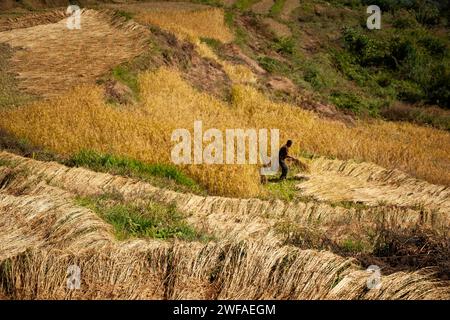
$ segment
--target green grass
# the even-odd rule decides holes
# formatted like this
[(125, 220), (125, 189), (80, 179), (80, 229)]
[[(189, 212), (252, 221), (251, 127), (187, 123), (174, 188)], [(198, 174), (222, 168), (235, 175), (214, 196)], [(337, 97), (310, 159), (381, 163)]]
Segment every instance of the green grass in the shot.
[(340, 248), (347, 253), (354, 254), (361, 253), (367, 251), (367, 245), (364, 244), (362, 240), (346, 239), (340, 244)]
[(15, 106), (20, 105), (33, 100), (35, 98), (30, 95), (20, 91), (17, 87), (17, 81), (13, 75), (10, 70), (10, 60), (13, 54), (13, 51), (8, 45), (0, 43), (0, 107)]
[(116, 13), (119, 17), (123, 17), (126, 21), (132, 20), (134, 18), (134, 14), (133, 13), (121, 10), (117, 10)]
[(251, 7), (253, 5), (260, 1), (261, 0), (238, 0), (234, 3), (233, 7), (239, 10), (244, 11), (249, 10)]
[(299, 181), (295, 180), (288, 180), (278, 181), (274, 180), (276, 181), (269, 181), (265, 186), (265, 187), (269, 193), (271, 198), (281, 199), (282, 200), (287, 201), (291, 201), (295, 199), (298, 194), (298, 190), (295, 190), (295, 185), (299, 183)]
[(335, 206), (342, 207), (347, 209), (351, 209), (362, 210), (370, 208), (371, 207), (363, 203), (351, 201), (339, 201), (337, 202), (332, 202), (328, 203), (333, 207), (337, 207)]
[(231, 10), (226, 10), (224, 13), (224, 21), (227, 26), (227, 27), (232, 28), (234, 27), (234, 23), (235, 15), (233, 11)]
[(286, 64), (279, 60), (268, 56), (262, 55), (257, 57), (257, 60), (260, 66), (270, 73), (283, 74), (287, 73), (289, 72), (289, 68)]
[(274, 4), (273, 5), (270, 10), (270, 16), (271, 16), (275, 17), (279, 15), (284, 6), (285, 0), (275, 0)]
[(306, 202), (315, 201), (312, 197), (302, 196), (300, 192), (296, 188), (297, 184), (301, 183), (301, 180), (295, 179), (294, 176), (302, 172), (294, 165), (290, 165), (288, 175), (286, 180), (281, 181), (278, 179), (281, 174), (281, 170), (277, 175), (268, 177), (268, 182), (263, 186), (267, 191), (267, 195), (260, 197), (263, 199), (279, 199), (288, 202), (295, 200), (297, 201)]
[(287, 55), (291, 55), (294, 53), (295, 49), (295, 42), (293, 38), (291, 37), (284, 37), (280, 38), (276, 38), (272, 46), (272, 49), (279, 53)]
[(137, 160), (110, 154), (102, 154), (89, 150), (83, 150), (66, 161), (65, 165), (85, 167), (95, 171), (104, 172), (136, 178), (149, 182), (157, 186), (183, 192), (190, 192), (198, 194), (206, 194), (205, 190), (191, 178), (187, 176), (176, 167), (172, 165), (160, 164), (148, 164)]
[(104, 220), (113, 226), (115, 235), (118, 240), (124, 240), (132, 238), (149, 238), (166, 240), (173, 239), (178, 239), (188, 241), (207, 241), (212, 237), (196, 230), (186, 223), (184, 215), (173, 205), (167, 206), (152, 201), (148, 201), (137, 204), (127, 203), (118, 194), (105, 194), (97, 197), (80, 197), (76, 199), (77, 205), (89, 208), (98, 214)]
[(112, 71), (112, 74), (115, 79), (127, 85), (133, 92), (135, 96), (139, 96), (139, 89), (137, 77), (137, 74), (130, 69), (130, 68), (125, 65), (118, 65), (120, 66), (116, 66)]
[(248, 41), (248, 35), (246, 31), (242, 27), (238, 26), (235, 22), (236, 17), (236, 13), (229, 9), (225, 11), (224, 18), (225, 23), (227, 27), (233, 30), (235, 36), (234, 43), (242, 47), (246, 45)]
[(4, 166), (9, 167), (13, 165), (12, 161), (8, 160), (0, 159), (0, 166)]
[(222, 44), (219, 40), (214, 39), (210, 38), (206, 38), (202, 37), (200, 38), (201, 42), (202, 42), (206, 44), (210, 47), (216, 52), (221, 48)]

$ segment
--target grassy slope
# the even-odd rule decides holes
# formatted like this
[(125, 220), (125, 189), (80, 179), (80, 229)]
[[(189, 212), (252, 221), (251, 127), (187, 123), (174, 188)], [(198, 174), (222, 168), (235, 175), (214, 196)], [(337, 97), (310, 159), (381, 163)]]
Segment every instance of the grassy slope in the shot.
[[(301, 28), (296, 28), (297, 20), (290, 23), (294, 34), (292, 39), (270, 39), (266, 44), (270, 50), (275, 51), (290, 62), (287, 66), (272, 58), (262, 54), (255, 56), (265, 68), (272, 68), (273, 73), (284, 73), (288, 76), (293, 77), (298, 84), (316, 92), (325, 99), (333, 99), (339, 103), (344, 103), (344, 107), (350, 108), (357, 112), (368, 113), (376, 116), (378, 114), (377, 105), (371, 105), (372, 101), (378, 101), (365, 91), (365, 88), (354, 81), (350, 81), (337, 67), (334, 63), (335, 55), (328, 51), (328, 47), (320, 46), (311, 52), (301, 47), (300, 42), (305, 36)], [(355, 15), (356, 9), (340, 8), (334, 17), (331, 12), (339, 6), (335, 6), (330, 12), (314, 8), (314, 17), (310, 24), (313, 29), (307, 32), (321, 43), (336, 44), (332, 49), (340, 50), (339, 42), (325, 41), (328, 37), (327, 32), (331, 30), (331, 26), (335, 26), (336, 19), (341, 18), (350, 25), (358, 23), (357, 15)], [(118, 164), (119, 174), (133, 172), (134, 160), (121, 159), (117, 162), (115, 156), (107, 155), (113, 159), (113, 163)], [(281, 187), (275, 186), (271, 193), (280, 198), (291, 198), (293, 193), (291, 186)], [(123, 77), (128, 73), (117, 67), (113, 72), (115, 77), (129, 85), (133, 89), (137, 86), (135, 77), (130, 80)], [(245, 31), (241, 30), (243, 36), (237, 38), (237, 42), (246, 47)], [(271, 11), (271, 15), (277, 18), (278, 2)], [(188, 185), (186, 191), (197, 191), (198, 185)], [(97, 166), (96, 170), (110, 170), (109, 166)], [(311, 32), (319, 28), (316, 24), (322, 26), (322, 34)], [(335, 36), (338, 41), (341, 34), (341, 30), (335, 30)], [(237, 17), (238, 15), (236, 9), (232, 9)], [(227, 22), (232, 23), (229, 14)], [(313, 2), (305, 1), (306, 5)], [(293, 15), (299, 15), (298, 11)], [(150, 172), (155, 168), (151, 167)], [(147, 168), (143, 171), (147, 173)], [(89, 167), (90, 163), (85, 164)], [(341, 88), (341, 92), (337, 91)], [(153, 183), (157, 183), (156, 179)]]
[(33, 98), (26, 94), (19, 91), (16, 86), (17, 82), (12, 74), (8, 71), (9, 67), (9, 60), (12, 55), (12, 49), (8, 46), (4, 44), (0, 43), (0, 107), (3, 107), (11, 105), (19, 105), (29, 101)]
[[(425, 1), (425, 6), (408, 6), (389, 0), (371, 2), (370, 4), (379, 4), (383, 10), (381, 30), (369, 31), (365, 25), (367, 17), (365, 0), (336, 0), (332, 1), (312, 0), (300, 1), (299, 6), (293, 13), (290, 21), (282, 20), (280, 16), (285, 1), (275, 1), (268, 15), (280, 22), (286, 23), (292, 30), (292, 37), (288, 39), (270, 39), (257, 51), (249, 49), (252, 39), (246, 35), (247, 30), (234, 25), (237, 36), (235, 42), (249, 52), (266, 69), (272, 73), (285, 75), (290, 78), (299, 86), (313, 93), (318, 99), (335, 105), (345, 112), (362, 117), (383, 117), (389, 120), (399, 120), (431, 125), (446, 130), (450, 130), (450, 112), (437, 107), (429, 108), (423, 106), (434, 105), (448, 108), (450, 89), (450, 62), (448, 29), (445, 25), (445, 8), (441, 7), (437, 13), (430, 1)], [(250, 6), (257, 0), (238, 0), (228, 11), (228, 22), (232, 25), (231, 15), (249, 14)], [(209, 0), (194, 0), (193, 2), (222, 7), (221, 1)], [(45, 2), (33, 1), (34, 6), (21, 6), (30, 9), (40, 9)], [(277, 59), (267, 52), (275, 51), (283, 59)], [(87, 4), (79, 0), (80, 5)], [(408, 1), (414, 3), (419, 1)]]
[[(103, 195), (96, 197), (86, 197), (77, 199), (78, 203), (93, 210), (114, 227), (115, 234), (118, 239), (141, 238), (156, 238), (165, 240), (175, 238), (190, 241), (199, 241), (210, 240), (210, 236), (202, 233), (189, 226), (184, 220), (183, 215), (171, 206), (164, 206), (151, 202), (137, 205), (126, 203), (115, 195)], [(193, 181), (174, 168), (166, 165), (155, 164), (151, 165), (131, 159), (107, 154), (97, 154), (89, 152), (81, 152), (71, 159), (71, 164), (88, 167), (92, 169), (130, 176), (150, 181), (151, 183), (181, 191), (196, 192), (203, 192)], [(329, 243), (327, 238), (321, 238), (321, 235), (288, 222), (274, 226), (276, 231), (285, 237), (286, 244), (292, 245), (302, 248), (313, 248), (330, 250), (345, 256), (358, 256), (363, 264), (371, 264), (373, 256), (385, 257), (385, 246), (394, 247), (393, 252), (387, 254), (395, 256), (400, 249), (390, 244), (401, 239), (398, 235), (383, 234), (384, 238), (374, 243), (368, 243), (364, 237), (347, 238), (338, 243)], [(334, 65), (321, 62), (329, 62), (330, 55), (320, 56), (320, 50), (310, 56), (292, 50), (293, 45), (291, 39), (284, 39), (271, 44), (280, 52), (288, 57), (294, 63), (298, 63), (299, 68), (306, 68), (296, 81), (318, 92), (326, 98), (327, 87), (321, 87), (320, 81), (334, 81), (334, 85), (348, 85), (350, 89), (358, 95), (355, 99), (373, 99), (365, 90), (364, 86), (347, 80), (347, 76), (333, 70)], [(267, 188), (271, 197), (280, 198), (288, 201), (295, 200), (300, 200), (294, 189), (295, 181), (291, 180), (284, 183), (269, 182)], [(135, 78), (129, 78), (127, 70), (117, 68), (112, 71), (117, 79), (126, 83), (133, 89), (137, 87)], [(338, 203), (342, 207), (355, 207), (355, 203)], [(276, 17), (279, 8), (274, 8), (270, 14)], [(300, 39), (303, 35), (294, 33), (294, 39)], [(326, 79), (326, 75), (334, 75), (336, 79)], [(416, 248), (412, 245), (411, 254), (416, 253)], [(319, 77), (325, 69), (326, 74)], [(431, 261), (431, 265), (435, 265), (435, 261)], [(312, 60), (316, 64), (309, 64)], [(417, 233), (412, 234), (417, 238)], [(274, 72), (280, 71), (275, 68)]]
[[(382, 30), (369, 31), (366, 27), (366, 6), (357, 1), (335, 1), (331, 4), (318, 0), (300, 1), (300, 7), (293, 12), (291, 21), (282, 20), (279, 16), (279, 2), (275, 3), (269, 15), (290, 26), (293, 34), (291, 38), (280, 39), (268, 38), (258, 43), (259, 48), (255, 51), (255, 41), (251, 33), (255, 31), (236, 24), (239, 10), (230, 10), (228, 22), (233, 25), (237, 34), (236, 43), (261, 64), (269, 72), (289, 77), (299, 86), (314, 93), (318, 99), (335, 105), (345, 112), (361, 116), (382, 117), (392, 120), (404, 120), (427, 124), (446, 130), (450, 129), (450, 113), (443, 108), (448, 107), (450, 63), (449, 42), (443, 20), (438, 25), (422, 21), (415, 10), (384, 12), (382, 16)], [(244, 12), (251, 24), (258, 24), (260, 17)], [(422, 105), (437, 105), (441, 108), (426, 108)]]

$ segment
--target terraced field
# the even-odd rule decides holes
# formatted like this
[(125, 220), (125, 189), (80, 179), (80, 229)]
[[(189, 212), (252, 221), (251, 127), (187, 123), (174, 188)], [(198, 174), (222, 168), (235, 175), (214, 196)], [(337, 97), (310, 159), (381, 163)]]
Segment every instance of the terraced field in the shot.
[(316, 197), (320, 200), (337, 201), (347, 201), (363, 203), (368, 205), (375, 206), (381, 203), (400, 206), (422, 206), (440, 212), (450, 212), (450, 192), (449, 187), (433, 185), (421, 180), (411, 178), (398, 170), (388, 170), (372, 164), (362, 163), (358, 164), (350, 161), (322, 160), (313, 162), (311, 175), (300, 175), (300, 180), (303, 176), (309, 180), (297, 184), (297, 188), (301, 190), (303, 195)]
[[(82, 25), (80, 30), (74, 29), (69, 32), (66, 26), (67, 20), (63, 19), (55, 23), (38, 25), (27, 28), (17, 29), (1, 32), (0, 37), (0, 42), (21, 49), (16, 51), (12, 59), (14, 66), (12, 70), (20, 81), (20, 88), (27, 92), (48, 97), (59, 94), (77, 85), (92, 82), (116, 64), (127, 61), (142, 52), (147, 30), (134, 24), (122, 22), (118, 20), (111, 21), (109, 15), (87, 10), (81, 14)], [(96, 61), (95, 66), (87, 61)]]
[[(59, 9), (0, 21), (0, 43), (12, 53), (0, 70), (14, 80), (14, 91), (32, 95), (39, 101), (31, 104), (11, 105), (1, 111), (0, 149), (0, 298), (5, 299), (450, 299), (450, 189), (448, 184), (430, 181), (448, 181), (448, 133), (414, 126), (356, 122), (350, 125), (324, 119), (288, 104), (275, 102), (266, 97), (263, 83), (275, 79), (232, 43), (240, 34), (227, 29), (223, 9), (188, 3), (105, 4), (100, 10), (86, 9), (82, 11), (82, 29), (67, 31), (65, 15)], [(277, 118), (293, 120), (289, 128), (304, 145), (323, 155), (306, 158), (309, 169), (290, 177), (284, 185), (270, 181), (268, 186), (259, 185), (256, 167), (229, 170), (168, 166), (168, 154), (156, 153), (151, 144), (169, 150), (164, 118), (173, 125), (185, 125), (188, 117), (203, 117), (222, 126), (235, 125), (272, 126)], [(300, 2), (286, 0), (278, 17), (267, 17), (274, 1), (259, 1), (250, 9), (262, 15), (268, 29), (278, 28), (288, 37), (290, 30), (284, 23)], [(73, 160), (84, 148), (115, 154), (90, 168)], [(397, 148), (410, 139), (410, 132), (420, 132), (422, 154), (415, 160), (407, 158), (417, 149)], [(71, 290), (67, 285), (67, 269), (74, 264), (82, 269), (81, 290)], [(381, 288), (368, 290), (367, 282), (371, 274), (366, 270), (369, 265), (381, 266)], [(374, 150), (384, 150), (386, 145), (374, 140), (370, 130), (377, 130), (379, 140), (397, 137), (392, 154), (381, 157)], [(270, 188), (287, 188), (292, 200), (275, 196), (266, 190)], [(140, 170), (165, 180), (157, 185), (133, 173)], [(175, 191), (171, 185), (184, 182), (184, 189), (200, 184), (206, 191)], [(389, 169), (367, 161), (354, 161), (362, 155), (390, 165)], [(407, 174), (396, 167), (421, 168), (420, 174)], [(227, 186), (241, 197), (219, 196)], [(433, 175), (427, 173), (427, 161), (434, 156)], [(330, 158), (336, 149), (342, 148), (342, 160)], [(33, 120), (25, 116), (30, 109)], [(350, 136), (356, 141), (349, 146)]]
[[(1, 203), (2, 218), (0, 238), (3, 265), (7, 264), (7, 293), (14, 298), (215, 298), (228, 299), (251, 298), (302, 299), (333, 298), (340, 299), (365, 298), (370, 299), (397, 298), (448, 298), (449, 289), (431, 278), (428, 272), (397, 272), (383, 278), (385, 289), (366, 292), (365, 285), (367, 274), (354, 259), (341, 257), (330, 252), (300, 249), (283, 243), (273, 229), (274, 220), (291, 218), (303, 226), (316, 226), (326, 232), (336, 232), (337, 226), (362, 225), (367, 228), (381, 219), (393, 227), (422, 225), (448, 233), (448, 216), (436, 213), (427, 217), (412, 210), (408, 212), (392, 208), (379, 216), (368, 210), (358, 213), (325, 205), (299, 204), (213, 197), (203, 197), (164, 190), (135, 180), (98, 173), (79, 168), (68, 168), (56, 163), (46, 163), (24, 158), (3, 152), (0, 158), (5, 165), (1, 167)], [(113, 193), (119, 194), (130, 202), (150, 199), (167, 204), (176, 203), (178, 208), (187, 213), (186, 221), (195, 226), (200, 226), (215, 236), (217, 240), (206, 243), (192, 242), (186, 243), (176, 241), (171, 243), (151, 240), (128, 240), (120, 243), (112, 237), (110, 227), (93, 212), (76, 204), (75, 197)], [(65, 291), (64, 280), (67, 263), (76, 263), (83, 268), (83, 283), (87, 286), (82, 292), (74, 293)], [(49, 278), (44, 284), (35, 280), (42, 277)]]

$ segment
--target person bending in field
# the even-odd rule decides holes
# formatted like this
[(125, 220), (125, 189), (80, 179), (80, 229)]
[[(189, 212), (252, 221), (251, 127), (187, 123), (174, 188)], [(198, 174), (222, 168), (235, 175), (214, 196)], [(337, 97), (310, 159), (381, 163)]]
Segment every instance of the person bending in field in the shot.
[(285, 180), (287, 176), (288, 172), (288, 167), (285, 161), (287, 159), (293, 159), (294, 161), (294, 158), (288, 155), (289, 148), (292, 146), (292, 140), (288, 140), (285, 145), (282, 146), (279, 151), (279, 164), (282, 170), (282, 173), (280, 177), (280, 180)]

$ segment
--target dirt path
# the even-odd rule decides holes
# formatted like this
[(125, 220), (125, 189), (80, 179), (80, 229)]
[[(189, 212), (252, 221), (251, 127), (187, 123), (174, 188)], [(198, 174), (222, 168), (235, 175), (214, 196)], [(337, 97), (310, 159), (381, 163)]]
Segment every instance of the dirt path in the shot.
[(311, 174), (305, 175), (309, 180), (299, 183), (297, 187), (303, 196), (311, 196), (319, 200), (336, 202), (345, 201), (360, 202), (372, 206), (383, 204), (416, 207), (423, 207), (429, 210), (439, 211), (448, 216), (450, 212), (450, 188), (443, 186), (435, 185), (410, 177), (398, 170), (388, 170), (371, 163), (356, 163), (352, 161), (345, 161), (320, 159), (313, 162), (311, 168)]
[(88, 10), (81, 13), (81, 29), (69, 30), (66, 25), (66, 19), (53, 23), (8, 31), (0, 32), (0, 43), (4, 42), (17, 49), (12, 59), (12, 72), (17, 73), (20, 81), (20, 88), (28, 92), (46, 97), (57, 95), (77, 85), (93, 81), (116, 65), (128, 60), (141, 53), (146, 41), (146, 29), (133, 23), (114, 19), (107, 13)]

